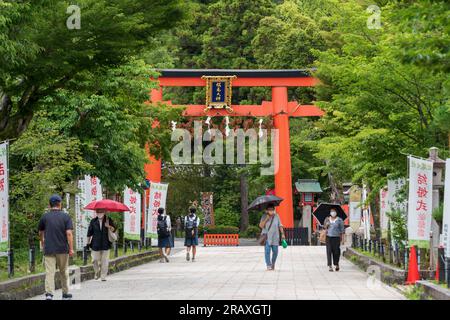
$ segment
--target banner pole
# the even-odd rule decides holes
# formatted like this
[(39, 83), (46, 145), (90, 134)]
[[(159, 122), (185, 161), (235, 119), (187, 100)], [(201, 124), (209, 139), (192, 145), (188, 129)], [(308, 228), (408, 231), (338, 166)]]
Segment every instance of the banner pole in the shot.
[(10, 190), (9, 185), (9, 179), (10, 175), (9, 170), (10, 172), (9, 163), (9, 141), (11, 140), (7, 140), (6, 143), (6, 150), (7, 158), (6, 156), (7, 168), (6, 173), (7, 189), (6, 196), (7, 210), (6, 214), (8, 223), (7, 226), (8, 247), (8, 250), (11, 250), (11, 245), (10, 226), (10, 206), (9, 202), (10, 198), (9, 193)]

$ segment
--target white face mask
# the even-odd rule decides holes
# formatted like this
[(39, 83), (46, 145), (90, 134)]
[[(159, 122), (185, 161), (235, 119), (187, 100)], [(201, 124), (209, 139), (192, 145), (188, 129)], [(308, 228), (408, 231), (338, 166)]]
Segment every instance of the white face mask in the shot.
[(333, 217), (336, 217), (337, 215), (337, 213), (333, 211), (329, 214)]
[(97, 217), (100, 219), (102, 219), (104, 217), (104, 213), (97, 213)]

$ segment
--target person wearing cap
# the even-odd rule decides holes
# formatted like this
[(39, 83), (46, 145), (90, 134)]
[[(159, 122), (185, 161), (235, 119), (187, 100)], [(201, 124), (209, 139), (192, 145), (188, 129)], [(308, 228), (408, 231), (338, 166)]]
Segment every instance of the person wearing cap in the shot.
[[(275, 264), (277, 259), (279, 246), (280, 242), (280, 234), (282, 235), (282, 239), (285, 240), (284, 229), (279, 216), (276, 212), (274, 205), (267, 205), (266, 212), (261, 218), (259, 226), (262, 230), (261, 233), (267, 235), (265, 246), (265, 259), (267, 270), (275, 270)], [(272, 251), (272, 257), (270, 256)]]
[(185, 230), (185, 241), (184, 245), (186, 246), (186, 260), (189, 261), (190, 259), (190, 251), (192, 246), (192, 262), (195, 262), (196, 250), (196, 246), (198, 246), (198, 228), (200, 221), (199, 217), (196, 214), (196, 208), (191, 206), (190, 210), (189, 215), (186, 216), (184, 220)]
[(73, 256), (74, 252), (73, 247), (73, 225), (72, 220), (68, 214), (61, 209), (62, 198), (58, 195), (52, 195), (49, 200), (50, 210), (41, 217), (38, 227), (40, 239), (41, 248), (43, 248), (44, 254), (45, 270), (46, 274), (45, 279), (45, 294), (46, 300), (52, 300), (55, 288), (55, 277), (56, 267), (58, 267), (60, 275), (62, 290), (62, 299), (70, 299), (73, 297), (69, 292), (69, 271), (68, 267), (69, 261), (69, 256)]
[(112, 244), (109, 240), (108, 229), (115, 233), (116, 227), (112, 219), (106, 216), (106, 211), (99, 208), (96, 212), (96, 217), (91, 220), (89, 225), (87, 234), (88, 242), (88, 246), (92, 249), (91, 253), (94, 270), (95, 280), (101, 279), (102, 281), (106, 281), (106, 277), (108, 272), (110, 251)]
[(160, 261), (161, 263), (165, 262), (169, 262), (168, 254), (169, 256), (171, 249), (172, 245), (173, 246), (172, 242), (171, 227), (171, 221), (170, 217), (165, 212), (164, 208), (158, 208), (157, 226), (158, 240), (158, 245), (160, 256)]

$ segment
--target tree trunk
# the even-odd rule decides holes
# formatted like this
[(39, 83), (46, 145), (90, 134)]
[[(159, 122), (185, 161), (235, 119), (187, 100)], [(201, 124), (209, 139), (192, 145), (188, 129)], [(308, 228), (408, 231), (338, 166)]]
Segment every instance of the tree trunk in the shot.
[(246, 173), (242, 173), (240, 179), (241, 204), (241, 219), (240, 230), (241, 232), (245, 231), (248, 227), (249, 223), (248, 208), (248, 182)]
[(34, 114), (33, 109), (33, 104), (36, 99), (28, 97), (33, 93), (27, 91), (27, 95), (24, 94), (24, 96), (18, 104), (17, 111), (12, 116), (11, 114), (13, 108), (11, 99), (7, 94), (3, 94), (0, 90), (0, 141), (18, 138), (27, 128), (32, 119)]

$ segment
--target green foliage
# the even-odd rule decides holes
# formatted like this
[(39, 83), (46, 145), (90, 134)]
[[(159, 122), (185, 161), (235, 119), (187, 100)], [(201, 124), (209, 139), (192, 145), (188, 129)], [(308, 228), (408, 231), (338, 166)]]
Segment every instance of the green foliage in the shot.
[[(107, 1), (82, 0), (77, 3), (81, 9), (81, 30), (69, 30), (66, 26), (68, 1), (47, 0), (43, 1), (0, 1), (0, 140), (16, 138), (11, 145), (10, 199), (12, 244), (17, 249), (36, 239), (38, 221), (48, 204), (48, 196), (53, 193), (77, 193), (76, 180), (85, 174), (98, 175), (107, 191), (122, 191), (125, 185), (136, 188), (144, 179), (144, 165), (147, 160), (144, 148), (145, 142), (158, 140), (160, 145), (150, 145), (150, 151), (158, 157), (167, 155), (170, 141), (170, 120), (177, 120), (181, 110), (164, 106), (150, 108), (144, 103), (148, 98), (148, 92), (156, 85), (148, 79), (156, 75), (142, 58), (149, 49), (146, 39), (174, 25), (181, 17), (180, 0), (155, 1), (144, 0), (131, 3), (127, 0)], [(154, 119), (160, 120), (160, 127), (152, 130), (151, 125)]]
[(239, 226), (240, 215), (238, 212), (232, 211), (230, 207), (219, 207), (214, 210), (215, 222), (218, 225), (222, 225)]
[(432, 213), (433, 219), (440, 223), (442, 223), (443, 219), (444, 210), (444, 206), (443, 202), (441, 202), (438, 207), (435, 208)]
[(51, 123), (38, 116), (40, 123), (34, 122), (30, 128), (10, 147), (10, 211), (11, 239), (12, 245), (16, 248), (25, 246), (37, 239), (37, 225), (40, 218), (48, 206), (48, 200), (51, 194), (77, 191), (76, 187), (72, 181), (79, 172), (91, 170), (91, 165), (82, 159), (81, 144), (77, 139), (65, 137), (52, 128)]
[(142, 0), (138, 1), (120, 0), (111, 1), (101, 0), (82, 0), (77, 3), (81, 11), (81, 29), (70, 30), (66, 25), (68, 2), (56, 0), (18, 2), (9, 0), (0, 2), (0, 97), (1, 109), (0, 140), (15, 138), (25, 130), (33, 117), (35, 111), (42, 107), (42, 103), (61, 89), (77, 89), (69, 84), (86, 72), (96, 74), (125, 63), (147, 46), (146, 38), (172, 26), (181, 18), (180, 0)]
[[(204, 175), (204, 166), (181, 166), (165, 165), (162, 171), (164, 181), (169, 183), (166, 209), (167, 207), (167, 212), (171, 212), (175, 216), (184, 216), (188, 214), (191, 203), (196, 200), (199, 202), (201, 192), (205, 192), (211, 190), (212, 178)], [(197, 214), (203, 222), (203, 216), (201, 210), (197, 210)], [(214, 208), (216, 205), (216, 196), (214, 196)]]
[(407, 289), (404, 293), (406, 297), (410, 300), (421, 300), (423, 295), (425, 293), (423, 288), (415, 285)]
[(260, 233), (261, 233), (261, 229), (258, 226), (250, 225), (245, 231), (240, 233), (240, 237), (243, 238), (257, 238)]
[(405, 243), (407, 239), (407, 222), (406, 213), (401, 211), (402, 210), (394, 210), (387, 214), (390, 219), (391, 223), (391, 231), (392, 236), (397, 244), (401, 247), (404, 247)]
[(239, 232), (239, 228), (234, 226), (224, 225), (217, 225), (213, 226), (204, 226), (203, 229), (203, 233), (214, 234), (238, 234)]
[[(339, 11), (329, 17), (322, 33), (327, 40), (328, 50), (323, 51), (313, 50), (318, 56), (316, 63), (318, 69), (316, 74), (324, 84), (316, 88), (318, 103), (327, 113), (317, 126), (325, 135), (316, 146), (316, 156), (328, 163), (323, 168), (324, 172), (332, 172), (341, 183), (350, 180), (359, 183), (363, 181), (371, 187), (373, 197), (385, 183), (387, 174), (406, 176), (406, 162), (404, 154), (426, 155), (428, 147), (437, 146), (442, 150), (446, 148), (448, 128), (442, 125), (442, 120), (436, 122), (435, 115), (445, 113), (443, 105), (448, 105), (448, 76), (444, 73), (448, 51), (437, 49), (433, 51), (435, 55), (444, 58), (435, 60), (435, 68), (431, 73), (426, 64), (412, 62), (408, 57), (421, 55), (415, 49), (427, 51), (421, 41), (411, 41), (405, 39), (420, 39), (434, 44), (430, 47), (437, 48), (448, 41), (443, 25), (421, 21), (428, 26), (424, 29), (418, 29), (406, 22), (405, 16), (421, 19), (421, 12), (426, 16), (431, 15), (439, 21), (448, 20), (448, 5), (443, 1), (437, 1), (432, 5), (428, 2), (417, 2), (412, 10), (408, 5), (390, 3), (382, 8), (383, 16), (382, 29), (367, 29), (366, 22), (368, 17), (363, 6), (354, 1), (349, 1), (339, 5)], [(440, 9), (431, 13), (430, 6)], [(416, 47), (412, 48), (416, 43), (421, 43)], [(330, 30), (327, 25), (333, 26)]]

